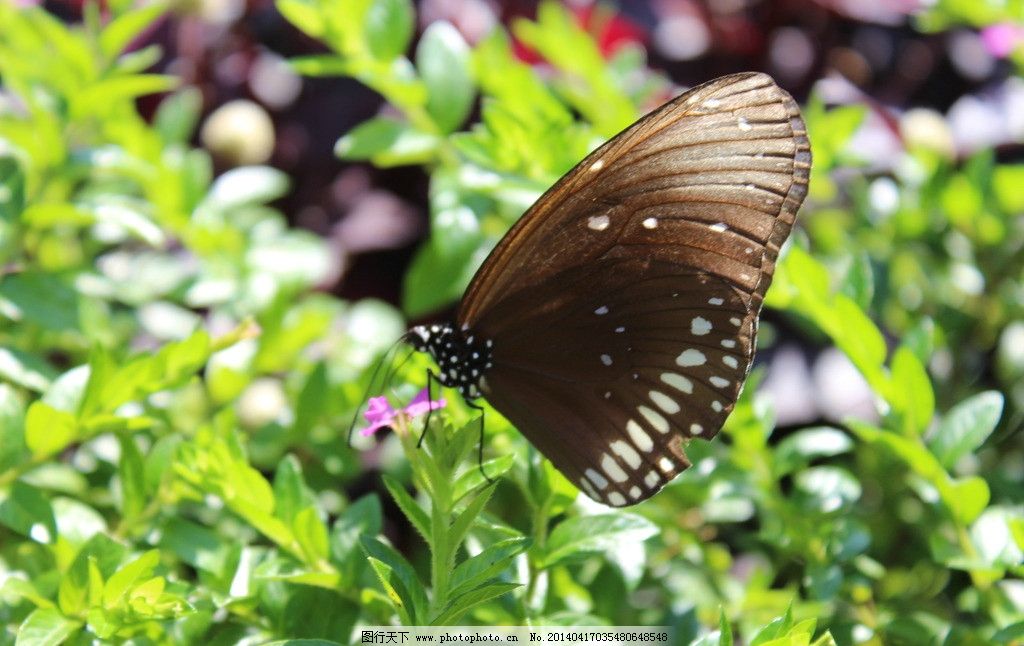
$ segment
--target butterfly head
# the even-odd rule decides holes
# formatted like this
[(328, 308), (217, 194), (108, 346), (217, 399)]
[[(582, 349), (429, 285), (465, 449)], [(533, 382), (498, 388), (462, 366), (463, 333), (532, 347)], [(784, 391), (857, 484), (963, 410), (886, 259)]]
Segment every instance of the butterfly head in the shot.
[(465, 399), (470, 400), (480, 397), (486, 390), (486, 374), (492, 365), (492, 342), (476, 335), (467, 329), (459, 330), (450, 325), (438, 325), (414, 326), (405, 337), (416, 350), (429, 353), (440, 368), (438, 377), (443, 386), (457, 388)]

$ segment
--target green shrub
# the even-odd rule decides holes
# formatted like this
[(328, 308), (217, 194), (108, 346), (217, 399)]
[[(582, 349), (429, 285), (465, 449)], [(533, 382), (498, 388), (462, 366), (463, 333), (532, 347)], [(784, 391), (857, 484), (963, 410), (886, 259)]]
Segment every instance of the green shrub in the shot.
[[(338, 139), (337, 155), (382, 166), (422, 164), (430, 174), (431, 235), (406, 274), (402, 313), (380, 302), (347, 303), (314, 290), (332, 262), (322, 239), (291, 228), (270, 204), (289, 190), (287, 176), (270, 167), (240, 167), (214, 177), (208, 153), (190, 147), (200, 104), (196, 90), (146, 71), (160, 56), (155, 47), (123, 52), (167, 7), (112, 2), (109, 20), (87, 7), (85, 24), (68, 27), (40, 9), (0, 4), (0, 71), (5, 97), (0, 116), (0, 644), (256, 642), (309, 638), (347, 644), (358, 626), (397, 623), (670, 625), (678, 643), (732, 644), (734, 632), (750, 644), (1019, 643), (1024, 637), (1024, 496), (1020, 437), (1010, 434), (1023, 401), (1021, 355), (998, 345), (1024, 318), (1020, 169), (982, 153), (961, 165), (927, 148), (906, 152), (906, 173), (867, 179), (846, 148), (864, 113), (858, 107), (827, 109), (813, 98), (805, 112), (816, 154), (811, 197), (801, 216), (805, 229), (782, 261), (766, 303), (813, 341), (837, 346), (863, 375), (878, 401), (879, 418), (797, 430), (776, 438), (773, 411), (752, 380), (718, 440), (688, 447), (694, 466), (656, 498), (626, 512), (579, 502), (576, 489), (489, 408), (485, 460), (476, 463), (478, 420), (454, 396), (416, 449), (419, 421), (399, 420), (378, 453), (387, 497), (349, 495), (367, 467), (345, 438), (377, 358), (404, 331), (404, 320), (455, 302), (487, 252), (529, 204), (591, 148), (632, 121), (666, 89), (635, 47), (607, 59), (561, 7), (544, 3), (536, 21), (517, 20), (512, 30), (553, 64), (548, 82), (515, 58), (501, 29), (471, 48), (446, 22), (429, 25), (408, 60), (416, 20), (408, 0), (277, 0), (280, 12), (331, 52), (292, 61), (302, 74), (353, 76), (381, 94), (399, 116), (373, 118)], [(398, 399), (409, 400), (426, 364), (417, 356), (399, 371)], [(899, 204), (880, 218), (870, 192), (879, 180), (896, 186)], [(151, 124), (139, 116), (136, 97), (167, 92)], [(1001, 359), (985, 390), (980, 365), (996, 352)], [(401, 551), (387, 540), (396, 525), (412, 528)], [(963, 273), (981, 276), (982, 292), (963, 292)], [(479, 95), (480, 122), (466, 124)]]

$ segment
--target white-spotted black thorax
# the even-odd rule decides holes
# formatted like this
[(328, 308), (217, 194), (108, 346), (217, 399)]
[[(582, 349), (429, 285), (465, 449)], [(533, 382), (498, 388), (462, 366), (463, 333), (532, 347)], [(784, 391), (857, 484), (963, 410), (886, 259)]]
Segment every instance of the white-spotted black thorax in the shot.
[(449, 325), (414, 326), (406, 337), (416, 350), (429, 353), (440, 367), (439, 380), (445, 387), (457, 388), (465, 399), (469, 400), (479, 398), (485, 388), (485, 374), (492, 364), (491, 355), (492, 341), (481, 338), (468, 329), (458, 330)]

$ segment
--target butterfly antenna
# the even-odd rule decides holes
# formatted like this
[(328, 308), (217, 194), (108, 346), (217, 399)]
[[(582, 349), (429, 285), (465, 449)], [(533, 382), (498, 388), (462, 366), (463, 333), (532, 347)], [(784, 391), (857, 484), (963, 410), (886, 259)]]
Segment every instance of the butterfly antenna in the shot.
[(376, 365), (360, 401), (360, 405), (355, 409), (350, 425), (347, 436), (348, 440), (348, 445), (352, 446), (352, 437), (359, 415), (360, 411), (368, 400), (370, 393), (377, 382), (377, 377), (380, 373), (381, 368), (389, 363), (389, 359), (398, 347), (408, 339), (409, 332), (401, 336), (382, 356)]

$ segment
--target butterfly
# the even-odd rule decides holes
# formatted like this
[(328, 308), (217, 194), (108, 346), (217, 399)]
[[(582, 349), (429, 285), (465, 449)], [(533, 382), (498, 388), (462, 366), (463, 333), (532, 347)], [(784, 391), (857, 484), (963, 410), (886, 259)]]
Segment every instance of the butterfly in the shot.
[(780, 249), (789, 235), (806, 192), (811, 164), (810, 144), (797, 103), (765, 73), (742, 73), (719, 78), (693, 88), (642, 118), (587, 156), (538, 199), (496, 246), (471, 281), (452, 324), (413, 327), (404, 338), (417, 350), (429, 353), (441, 369), (436, 378), (471, 402), (482, 396), (590, 498), (612, 506), (631, 506), (653, 495), (690, 464), (683, 449), (692, 437), (713, 438), (733, 409), (753, 360), (759, 313)]

